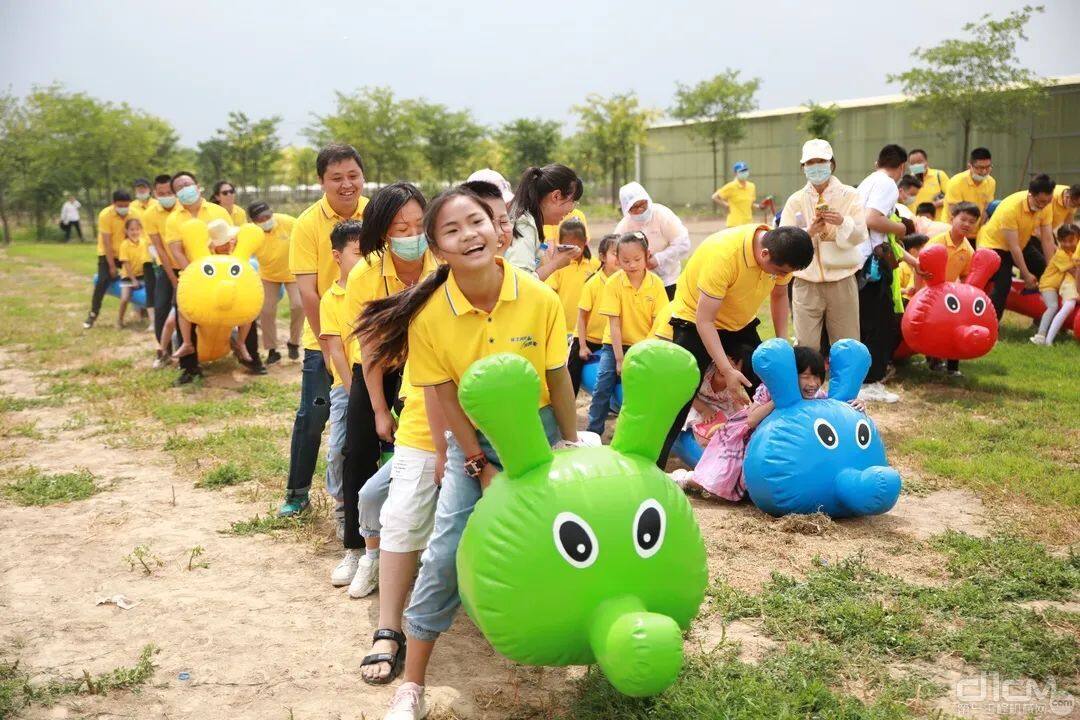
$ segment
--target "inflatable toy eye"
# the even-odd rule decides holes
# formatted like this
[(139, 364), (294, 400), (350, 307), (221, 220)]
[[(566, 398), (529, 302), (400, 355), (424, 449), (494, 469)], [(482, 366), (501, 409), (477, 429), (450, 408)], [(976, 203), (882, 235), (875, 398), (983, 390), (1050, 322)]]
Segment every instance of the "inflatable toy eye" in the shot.
[(640, 557), (647, 558), (655, 554), (662, 545), (666, 527), (666, 517), (663, 507), (654, 499), (648, 499), (641, 504), (635, 516), (633, 528), (635, 550)]
[(556, 547), (564, 559), (575, 568), (582, 569), (589, 567), (595, 562), (598, 552), (598, 544), (595, 534), (587, 522), (573, 513), (563, 512), (558, 514), (554, 521), (553, 532)]
[(814, 423), (814, 433), (821, 444), (827, 449), (836, 449), (839, 441), (838, 435), (834, 427), (826, 420), (819, 418)]
[(955, 295), (950, 293), (945, 296), (945, 305), (948, 311), (952, 313), (959, 313), (960, 309), (960, 301)]
[(869, 423), (865, 420), (859, 420), (856, 426), (856, 442), (859, 447), (863, 449), (868, 448), (871, 440), (872, 433)]
[(981, 316), (986, 308), (986, 301), (983, 297), (979, 297), (974, 300), (972, 310), (973, 308), (973, 313), (977, 316)]
[(241, 266), (237, 263), (230, 265), (229, 272), (231, 276), (236, 277), (241, 273)]
[(213, 264), (209, 263), (205, 263), (202, 267), (204, 274), (209, 277), (213, 277), (215, 270)]

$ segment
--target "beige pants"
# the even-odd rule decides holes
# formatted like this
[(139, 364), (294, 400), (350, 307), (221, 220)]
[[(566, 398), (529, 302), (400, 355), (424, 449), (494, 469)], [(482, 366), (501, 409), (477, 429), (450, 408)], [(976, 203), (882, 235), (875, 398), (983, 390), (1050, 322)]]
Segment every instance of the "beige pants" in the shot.
[(832, 282), (811, 282), (798, 278), (793, 278), (793, 312), (797, 343), (820, 351), (822, 325), (827, 328), (830, 344), (844, 338), (859, 339), (860, 335), (858, 291), (855, 274), (841, 280)]
[(284, 285), (290, 308), (289, 344), (299, 345), (301, 336), (304, 318), (299, 289), (296, 282), (283, 283), (262, 280), (264, 292), (264, 302), (259, 321), (262, 331), (263, 347), (267, 350), (277, 348), (277, 308), (279, 300), (280, 287)]

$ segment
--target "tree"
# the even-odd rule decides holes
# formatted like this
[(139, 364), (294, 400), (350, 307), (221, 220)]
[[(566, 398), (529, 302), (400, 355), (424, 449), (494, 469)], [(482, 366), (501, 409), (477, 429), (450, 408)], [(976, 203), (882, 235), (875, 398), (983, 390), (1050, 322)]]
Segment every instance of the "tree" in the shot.
[(536, 119), (520, 118), (500, 127), (495, 136), (500, 145), (505, 149), (506, 163), (503, 169), (503, 173), (513, 184), (528, 166), (542, 166), (551, 162), (561, 139), (561, 131), (559, 122)]
[(197, 148), (197, 159), (198, 175), (204, 179), (204, 183), (208, 182), (210, 178), (218, 179), (227, 177), (230, 173), (231, 168), (229, 160), (227, 143), (221, 138), (215, 137), (198, 143)]
[(809, 138), (821, 138), (829, 141), (833, 139), (835, 122), (839, 114), (839, 108), (834, 104), (826, 106), (817, 104), (814, 100), (808, 100), (805, 104), (807, 111), (798, 121), (798, 126), (806, 133)]
[(760, 86), (760, 81), (757, 77), (746, 81), (739, 81), (739, 71), (728, 69), (721, 74), (692, 86), (677, 85), (675, 107), (671, 110), (672, 116), (685, 122), (694, 121), (690, 126), (691, 132), (710, 145), (713, 159), (713, 187), (718, 186), (720, 177), (717, 165), (717, 151), (720, 146), (723, 150), (723, 162), (725, 169), (729, 167), (728, 145), (742, 139), (746, 132), (744, 119), (742, 115), (757, 108), (756, 94)]
[(19, 99), (9, 93), (0, 94), (0, 227), (3, 233), (2, 241), (4, 245), (11, 243), (9, 212), (16, 193), (23, 180), (23, 169), (27, 160), (24, 141), (25, 125), (25, 111)]
[(414, 103), (413, 108), (423, 141), (421, 148), (421, 153), (437, 179), (449, 183), (461, 178), (468, 159), (475, 153), (477, 145), (484, 134), (484, 129), (477, 124), (468, 110), (450, 111), (445, 105), (428, 103), (421, 100)]
[(1014, 128), (1017, 118), (1044, 105), (1047, 97), (1044, 82), (1034, 73), (1021, 65), (1015, 52), (1019, 40), (1027, 40), (1024, 30), (1033, 13), (1043, 11), (1043, 6), (1026, 6), (996, 21), (987, 13), (977, 21), (963, 25), (965, 39), (948, 39), (933, 47), (915, 49), (911, 55), (924, 65), (899, 74), (889, 74), (888, 82), (900, 83), (921, 125), (948, 131), (941, 123), (946, 120), (959, 122), (963, 136), (963, 147), (959, 165), (967, 163), (971, 130), (1005, 131)]
[(316, 168), (317, 151), (313, 148), (306, 146), (287, 146), (282, 151), (282, 160), (279, 180), (284, 184), (292, 186), (295, 190), (317, 183)]
[(617, 93), (607, 98), (594, 94), (587, 95), (585, 104), (573, 106), (572, 110), (578, 115), (581, 130), (576, 142), (577, 148), (591, 148), (591, 157), (586, 157), (598, 165), (603, 175), (610, 179), (611, 195), (614, 202), (618, 200), (618, 188), (631, 176), (635, 147), (645, 142), (647, 126), (659, 114), (653, 110), (640, 108), (636, 94), (630, 92), (621, 94)]

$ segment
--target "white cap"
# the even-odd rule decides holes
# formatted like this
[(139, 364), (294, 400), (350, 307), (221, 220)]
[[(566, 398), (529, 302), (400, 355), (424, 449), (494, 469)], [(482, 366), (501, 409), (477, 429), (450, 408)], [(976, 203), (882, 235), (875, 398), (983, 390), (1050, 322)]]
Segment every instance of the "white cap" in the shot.
[(514, 194), (510, 183), (498, 172), (490, 168), (486, 168), (473, 173), (468, 177), (466, 182), (480, 181), (495, 185), (500, 191), (505, 202), (509, 205), (514, 200)]
[(832, 147), (828, 141), (821, 139), (813, 139), (804, 143), (800, 163), (803, 164), (813, 159), (821, 159), (831, 161), (834, 157)]
[(207, 225), (207, 229), (209, 236), (208, 246), (213, 247), (220, 247), (225, 245), (235, 238), (239, 231), (238, 227), (230, 225), (224, 220), (220, 219), (211, 220)]

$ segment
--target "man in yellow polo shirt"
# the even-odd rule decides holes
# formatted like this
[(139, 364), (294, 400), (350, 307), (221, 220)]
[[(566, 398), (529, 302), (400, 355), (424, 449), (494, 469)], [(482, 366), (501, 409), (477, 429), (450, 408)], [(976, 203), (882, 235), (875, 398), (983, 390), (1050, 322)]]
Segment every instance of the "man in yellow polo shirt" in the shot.
[(1073, 222), (1080, 205), (1080, 184), (1075, 184), (1071, 186), (1061, 185), (1056, 186), (1053, 194), (1052, 211), (1052, 231), (1056, 232), (1058, 228), (1067, 222)]
[[(766, 296), (770, 299), (772, 320), (777, 337), (787, 338), (789, 307), (786, 285), (791, 281), (791, 273), (807, 268), (813, 259), (814, 245), (808, 233), (799, 227), (785, 226), (770, 230), (765, 225), (744, 225), (719, 232), (707, 238), (692, 254), (678, 279), (672, 308), (673, 341), (695, 355), (701, 380), (711, 362), (720, 373), (734, 402), (744, 405), (750, 401), (746, 389), (754, 386), (752, 369), (746, 368), (740, 373), (728, 360), (726, 346), (746, 345), (755, 348), (761, 343), (756, 315)], [(682, 409), (670, 429), (657, 465), (664, 468), (670, 450), (691, 408), (689, 401)]]
[(756, 185), (749, 180), (749, 167), (747, 163), (740, 161), (734, 164), (733, 169), (736, 178), (715, 191), (712, 197), (714, 203), (728, 208), (728, 213), (725, 223), (728, 228), (746, 224), (753, 223), (753, 210), (756, 198)]
[(932, 169), (929, 165), (927, 152), (920, 148), (909, 151), (908, 164), (908, 172), (920, 181), (921, 186), (913, 199), (906, 205), (914, 214), (921, 203), (931, 203), (935, 208), (935, 214), (934, 219), (941, 222), (949, 222), (950, 217), (944, 202), (946, 185), (950, 179), (948, 175), (937, 169)]
[[(308, 498), (320, 447), (322, 433), (329, 418), (330, 376), (327, 369), (325, 340), (321, 338), (319, 306), (321, 297), (338, 278), (340, 270), (332, 255), (330, 234), (336, 224), (348, 219), (361, 219), (368, 198), (363, 197), (364, 173), (361, 156), (353, 146), (342, 144), (330, 144), (320, 150), (316, 162), (317, 175), (324, 192), (324, 196), (297, 217), (290, 241), (289, 267), (299, 287), (305, 322), (302, 341), (304, 348), (300, 402), (295, 418), (292, 434), (289, 472), (285, 500), (277, 513), (283, 517), (297, 515), (309, 506)], [(345, 449), (348, 464), (349, 448)]]
[[(1053, 199), (1054, 182), (1048, 175), (1040, 174), (1031, 180), (1028, 190), (1014, 193), (1000, 202), (991, 218), (981, 229), (978, 236), (978, 248), (991, 248), (1001, 257), (1001, 266), (992, 279), (993, 287), (990, 293), (999, 321), (1002, 316), (1012, 281), (1012, 268), (1017, 267), (1027, 289), (1037, 289), (1039, 278), (1046, 267), (1047, 258), (1052, 257), (1056, 249), (1051, 230), (1052, 214), (1050, 206)], [(1033, 242), (1037, 236), (1038, 244)]]
[(994, 199), (996, 188), (996, 180), (991, 176), (992, 162), (990, 151), (984, 147), (977, 147), (970, 152), (968, 169), (952, 177), (946, 184), (944, 205), (947, 217), (952, 217), (953, 206), (961, 202), (969, 202), (974, 204), (980, 209), (980, 221), (968, 239), (975, 241), (979, 228), (985, 222), (987, 207)]
[(155, 177), (153, 191), (155, 203), (143, 214), (142, 222), (151, 244), (157, 253), (158, 263), (155, 268), (154, 317), (155, 336), (159, 342), (174, 299), (175, 286), (177, 281), (176, 267), (166, 249), (164, 241), (165, 225), (170, 214), (176, 206), (176, 198), (171, 187), (171, 175), (162, 174)]
[(116, 190), (112, 196), (112, 203), (99, 212), (98, 221), (97, 248), (98, 260), (97, 275), (92, 294), (91, 310), (83, 324), (84, 329), (90, 329), (98, 317), (103, 299), (109, 285), (118, 275), (119, 260), (118, 256), (120, 245), (125, 236), (124, 223), (130, 212), (131, 195), (123, 190)]

